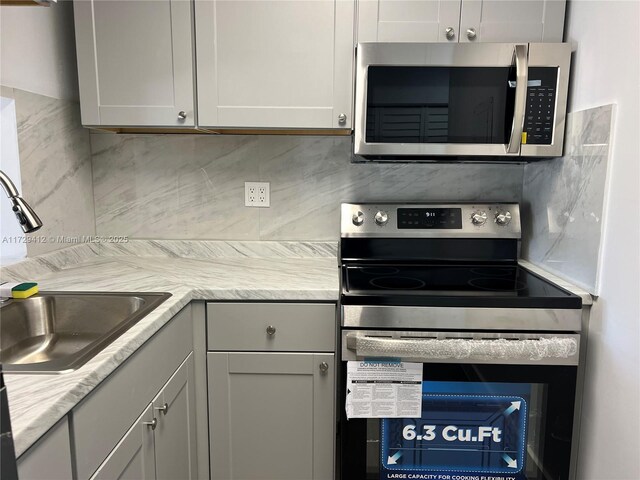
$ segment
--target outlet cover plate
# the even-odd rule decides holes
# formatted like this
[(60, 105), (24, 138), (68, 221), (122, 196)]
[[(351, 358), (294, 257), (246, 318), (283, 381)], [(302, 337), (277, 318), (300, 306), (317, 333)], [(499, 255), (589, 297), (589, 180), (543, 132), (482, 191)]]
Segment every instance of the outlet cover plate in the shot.
[(270, 207), (270, 182), (245, 182), (245, 206), (250, 207), (260, 207), (265, 208)]

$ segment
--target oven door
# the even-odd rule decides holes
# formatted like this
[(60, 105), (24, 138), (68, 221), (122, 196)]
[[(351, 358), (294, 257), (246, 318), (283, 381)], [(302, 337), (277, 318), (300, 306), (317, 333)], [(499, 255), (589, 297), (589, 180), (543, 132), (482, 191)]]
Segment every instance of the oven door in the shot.
[[(342, 335), (342, 373), (339, 388), (339, 407), (341, 412), (339, 446), (339, 478), (344, 480), (415, 479), (448, 480), (563, 480), (572, 478), (572, 444), (579, 347), (579, 336), (570, 334), (529, 334), (361, 331), (344, 331)], [(422, 363), (422, 414), (420, 418), (347, 419), (345, 411), (347, 376), (346, 370), (347, 360), (408, 361)]]
[(471, 45), (390, 43), (364, 43), (357, 46), (356, 108), (354, 143), (354, 154), (370, 159), (406, 159), (435, 156), (519, 156), (527, 93), (527, 44), (475, 44)]

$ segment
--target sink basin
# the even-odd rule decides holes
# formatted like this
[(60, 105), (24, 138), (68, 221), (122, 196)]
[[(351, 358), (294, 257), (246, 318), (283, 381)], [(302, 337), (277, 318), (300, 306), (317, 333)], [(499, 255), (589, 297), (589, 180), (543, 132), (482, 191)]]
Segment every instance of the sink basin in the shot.
[(11, 299), (0, 307), (0, 361), (6, 373), (63, 373), (77, 369), (143, 318), (172, 294), (166, 293), (43, 292), (27, 299)]

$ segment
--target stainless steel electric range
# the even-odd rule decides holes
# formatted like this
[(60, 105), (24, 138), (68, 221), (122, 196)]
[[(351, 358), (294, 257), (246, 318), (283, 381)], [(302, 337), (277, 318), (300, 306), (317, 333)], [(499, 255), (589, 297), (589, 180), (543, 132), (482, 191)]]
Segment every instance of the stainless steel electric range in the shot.
[[(342, 204), (341, 218), (340, 265), (341, 277), (341, 372), (338, 391), (340, 411), (337, 474), (343, 480), (407, 478), (440, 480), (449, 479), (560, 480), (575, 478), (576, 426), (583, 315), (582, 298), (518, 265), (521, 231), (519, 204), (495, 204)], [(347, 362), (419, 363), (422, 369), (421, 416), (412, 418), (347, 418), (345, 403), (353, 392), (347, 388)]]

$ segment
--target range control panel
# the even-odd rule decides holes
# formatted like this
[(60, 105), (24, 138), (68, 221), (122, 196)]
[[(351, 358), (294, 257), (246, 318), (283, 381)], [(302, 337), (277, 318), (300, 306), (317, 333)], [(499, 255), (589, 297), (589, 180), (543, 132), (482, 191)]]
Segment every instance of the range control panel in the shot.
[(519, 206), (518, 204), (404, 204), (342, 204), (341, 213), (341, 237), (378, 237), (401, 238), (424, 237), (455, 237), (520, 238), (521, 234)]
[(555, 114), (556, 95), (558, 74), (558, 68), (554, 67), (530, 67), (528, 71), (529, 77), (527, 91), (527, 97), (526, 114), (523, 129), (523, 144), (551, 145), (553, 138), (553, 130)]

